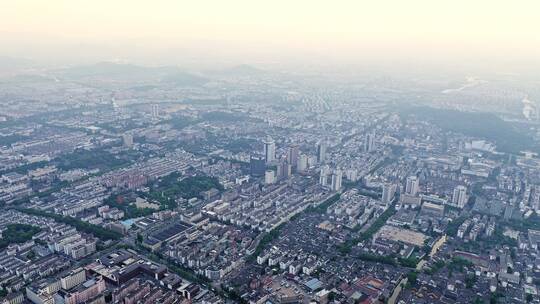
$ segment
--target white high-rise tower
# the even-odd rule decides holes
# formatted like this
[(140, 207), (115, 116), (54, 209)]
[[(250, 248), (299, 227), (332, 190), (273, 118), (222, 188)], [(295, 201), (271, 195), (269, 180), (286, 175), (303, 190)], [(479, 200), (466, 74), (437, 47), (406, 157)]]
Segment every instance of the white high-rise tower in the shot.
[(328, 178), (329, 172), (330, 170), (328, 166), (322, 166), (320, 172), (320, 177), (319, 181), (320, 185), (325, 186), (326, 186), (328, 182)]
[(375, 150), (375, 135), (371, 133), (368, 133), (366, 136), (364, 144), (364, 151), (366, 152), (370, 152), (374, 150)]
[(265, 160), (267, 164), (273, 162), (275, 159), (276, 147), (275, 142), (269, 135), (264, 142), (264, 150)]
[(419, 180), (417, 176), (409, 176), (406, 181), (405, 193), (409, 195), (415, 196), (418, 193), (419, 189)]
[(385, 183), (383, 186), (382, 197), (381, 199), (383, 203), (387, 204), (391, 202), (394, 198), (397, 187), (396, 184), (390, 183)]
[(467, 202), (468, 198), (467, 193), (467, 189), (464, 185), (460, 185), (455, 188), (453, 192), (452, 201), (453, 205), (459, 208), (463, 208)]
[(331, 186), (332, 190), (337, 191), (338, 191), (341, 189), (342, 183), (342, 171), (339, 169), (335, 170), (334, 170), (332, 174)]
[(153, 104), (152, 107), (152, 118), (156, 119), (159, 118), (159, 105), (157, 104)]

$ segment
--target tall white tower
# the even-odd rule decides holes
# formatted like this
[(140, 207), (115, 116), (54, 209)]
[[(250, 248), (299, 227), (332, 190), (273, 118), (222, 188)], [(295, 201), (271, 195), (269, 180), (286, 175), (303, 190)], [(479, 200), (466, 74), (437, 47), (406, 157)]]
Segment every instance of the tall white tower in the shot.
[(364, 144), (364, 151), (366, 152), (370, 152), (374, 150), (375, 148), (375, 135), (372, 133), (368, 133), (366, 136)]
[(130, 134), (126, 134), (128, 133), (122, 135), (123, 139), (124, 146), (128, 148), (132, 148), (133, 146), (133, 136)]
[(320, 172), (320, 177), (319, 182), (322, 186), (326, 186), (328, 182), (329, 168), (328, 166), (322, 166)]
[(453, 192), (452, 201), (453, 205), (458, 207), (459, 208), (463, 208), (465, 205), (468, 199), (467, 194), (467, 189), (464, 185), (460, 185), (455, 188)]
[(333, 171), (332, 176), (331, 186), (332, 190), (337, 191), (338, 191), (341, 189), (342, 183), (342, 171), (339, 169)]
[(397, 187), (395, 184), (391, 183), (386, 183), (383, 185), (382, 198), (382, 202), (386, 204), (391, 203), (394, 198), (394, 197)]
[(417, 176), (409, 176), (406, 181), (406, 185), (405, 192), (406, 194), (414, 196), (418, 193), (419, 189), (419, 180)]
[(267, 164), (273, 162), (275, 159), (276, 148), (275, 141), (269, 136), (265, 139), (264, 144), (264, 148), (265, 160)]
[(266, 170), (265, 173), (265, 184), (272, 184), (274, 183), (276, 179), (275, 176), (275, 172), (272, 170)]
[(294, 144), (290, 146), (287, 154), (287, 161), (291, 166), (296, 167), (298, 160), (299, 150), (299, 146), (296, 144)]
[(308, 159), (307, 155), (303, 154), (300, 154), (298, 158), (297, 167), (297, 171), (300, 172), (304, 172), (307, 170), (308, 166)]
[(159, 105), (157, 104), (153, 104), (152, 107), (152, 118), (155, 119), (159, 118)]

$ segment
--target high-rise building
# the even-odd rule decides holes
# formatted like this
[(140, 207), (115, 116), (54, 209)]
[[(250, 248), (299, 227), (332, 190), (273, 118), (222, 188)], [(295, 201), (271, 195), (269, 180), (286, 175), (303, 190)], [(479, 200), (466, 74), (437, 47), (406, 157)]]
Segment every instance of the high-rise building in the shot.
[(81, 287), (69, 292), (63, 292), (57, 294), (58, 301), (53, 301), (56, 303), (87, 303), (88, 300), (96, 297), (105, 291), (106, 287), (105, 279), (101, 276), (89, 280), (80, 285)]
[(132, 148), (133, 146), (133, 136), (131, 134), (127, 134), (127, 133), (123, 135), (123, 142), (124, 146), (128, 148)]
[(392, 202), (396, 193), (397, 185), (392, 183), (385, 183), (383, 186), (382, 197), (381, 199), (383, 203), (388, 204)]
[(152, 118), (156, 119), (159, 118), (159, 105), (157, 104), (153, 104), (152, 106), (152, 110), (151, 115), (152, 113)]
[(279, 180), (285, 179), (291, 176), (291, 166), (287, 161), (283, 160), (281, 160), (277, 166), (277, 174), (276, 178)]
[(467, 202), (468, 198), (467, 193), (467, 189), (464, 185), (459, 185), (454, 189), (452, 197), (452, 201), (453, 205), (459, 208), (463, 208)]
[(289, 147), (287, 155), (287, 162), (294, 168), (296, 168), (298, 160), (299, 152), (299, 146), (296, 144), (294, 144)]
[(326, 158), (326, 142), (324, 141), (320, 141), (317, 146), (317, 162), (320, 163), (324, 163)]
[(333, 171), (331, 178), (331, 187), (333, 191), (338, 191), (341, 189), (342, 183), (342, 171), (339, 169), (337, 169)]
[(284, 166), (286, 163), (287, 162), (280, 161), (276, 166), (276, 176), (275, 174), (276, 180), (282, 180), (284, 177), (285, 173)]
[(275, 141), (269, 136), (265, 139), (264, 144), (264, 150), (265, 160), (267, 164), (273, 162), (275, 159), (276, 148)]
[(86, 281), (86, 274), (83, 268), (77, 268), (61, 278), (60, 280), (61, 286), (63, 289), (68, 290)]
[(266, 170), (265, 173), (265, 184), (273, 184), (275, 181), (275, 172), (272, 170)]
[(308, 166), (308, 159), (307, 155), (303, 154), (300, 154), (298, 158), (297, 167), (296, 165), (297, 172), (304, 172), (307, 170)]
[(292, 174), (292, 169), (293, 171), (292, 167), (293, 169), (292, 165), (291, 165), (287, 163), (286, 166), (284, 173), (285, 171), (285, 178), (289, 178)]
[(349, 181), (354, 182), (358, 181), (358, 171), (355, 169), (347, 169), (345, 172), (345, 176)]
[(317, 163), (317, 157), (313, 155), (309, 155), (311, 156), (308, 156), (307, 160), (308, 168), (315, 166)]
[(366, 136), (364, 143), (364, 151), (366, 152), (370, 152), (374, 150), (375, 150), (375, 135), (372, 133), (368, 133)]
[(328, 176), (330, 172), (330, 170), (328, 166), (323, 166), (322, 168), (321, 166), (319, 181), (320, 185), (325, 186), (327, 185), (328, 181)]
[(265, 161), (262, 157), (255, 156), (251, 156), (250, 159), (250, 174), (253, 176), (263, 176), (265, 173), (266, 168)]
[(407, 195), (416, 196), (419, 190), (419, 180), (417, 176), (409, 176), (406, 181), (405, 192)]

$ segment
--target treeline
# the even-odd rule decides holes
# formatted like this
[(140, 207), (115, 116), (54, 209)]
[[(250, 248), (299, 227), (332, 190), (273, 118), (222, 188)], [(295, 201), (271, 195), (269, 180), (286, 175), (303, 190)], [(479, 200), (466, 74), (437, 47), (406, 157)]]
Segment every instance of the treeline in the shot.
[(223, 146), (223, 148), (234, 153), (237, 153), (245, 151), (251, 151), (257, 148), (258, 145), (261, 145), (260, 141), (256, 140), (257, 139), (245, 138), (239, 138), (227, 143)]
[(234, 288), (229, 288), (227, 287), (223, 284), (221, 284), (221, 292), (218, 290), (217, 292), (221, 295), (235, 302), (236, 303), (244, 304), (248, 304), (249, 302), (243, 298), (241, 296)]
[(362, 233), (356, 238), (351, 239), (340, 245), (338, 249), (342, 254), (346, 254), (351, 252), (353, 246), (357, 245), (359, 243), (367, 240), (372, 238), (372, 237), (380, 228), (384, 226), (386, 222), (390, 217), (396, 213), (396, 208), (392, 205), (379, 216), (371, 225), (366, 231)]
[(188, 199), (190, 198), (197, 197), (201, 198), (201, 192), (209, 190), (214, 188), (220, 191), (224, 190), (223, 186), (219, 182), (217, 178), (202, 175), (187, 177), (178, 182), (179, 174), (174, 173), (164, 178), (163, 178), (159, 184), (158, 188), (163, 189), (163, 194), (170, 197), (179, 195), (184, 198)]
[(419, 259), (414, 257), (404, 258), (401, 257), (397, 259), (400, 266), (411, 268), (416, 268), (417, 265), (420, 260)]
[(175, 116), (169, 120), (163, 123), (166, 123), (171, 124), (172, 127), (177, 130), (181, 130), (191, 125), (195, 124), (199, 122), (200, 121), (191, 117), (185, 116), (178, 115), (180, 116)]
[(152, 214), (156, 210), (148, 208), (138, 208), (133, 204), (124, 201), (122, 195), (112, 195), (104, 200), (104, 204), (108, 205), (112, 208), (117, 208), (125, 212), (125, 218), (136, 218), (146, 216)]
[(446, 266), (446, 262), (443, 260), (438, 260), (432, 264), (429, 268), (425, 268), (424, 271), (426, 273), (432, 275), (438, 272), (443, 268)]
[(311, 207), (306, 211), (311, 212), (322, 213), (320, 214), (326, 213), (327, 209), (333, 204), (339, 200), (341, 195), (338, 193), (335, 194), (327, 199), (322, 203), (315, 207)]
[(29, 163), (16, 167), (16, 168), (0, 171), (0, 175), (10, 172), (16, 172), (22, 174), (26, 174), (28, 171), (37, 169), (45, 166), (48, 165), (48, 161), (38, 161), (40, 162)]
[(274, 240), (278, 238), (282, 230), (286, 223), (283, 223), (279, 225), (274, 229), (269, 232), (265, 233), (261, 240), (257, 246), (253, 254), (247, 258), (250, 261), (254, 261), (264, 248), (264, 247)]
[(51, 213), (40, 210), (27, 208), (15, 208), (19, 211), (27, 214), (51, 218), (58, 222), (66, 224), (74, 227), (79, 231), (91, 234), (100, 239), (105, 241), (110, 240), (119, 240), (122, 236), (121, 234), (111, 230), (95, 225), (88, 223), (72, 217), (63, 216), (58, 214)]
[(153, 252), (149, 250), (143, 246), (139, 244), (136, 249), (130, 246), (123, 245), (130, 249), (134, 250), (138, 250), (144, 252), (145, 256), (154, 262), (166, 265), (169, 270), (175, 273), (181, 277), (192, 282), (198, 283), (203, 285), (207, 285), (209, 283), (209, 279), (201, 275), (194, 273), (192, 269), (183, 266), (173, 259), (169, 257), (158, 252)]
[(363, 253), (359, 255), (358, 254), (357, 258), (363, 261), (379, 263), (397, 266), (397, 262), (394, 256), (385, 256), (370, 254)]
[(241, 113), (235, 113), (218, 111), (215, 111), (211, 112), (205, 113), (201, 115), (202, 119), (207, 120), (205, 121), (224, 122), (231, 122), (236, 123), (240, 121), (244, 121), (249, 119), (249, 116), (245, 114)]
[(91, 169), (99, 168), (102, 169), (109, 169), (122, 166), (127, 164), (126, 160), (119, 158), (112, 154), (102, 149), (96, 149), (92, 150), (77, 150), (74, 152), (55, 159), (54, 161), (57, 165), (57, 167), (63, 170), (69, 170), (78, 168)]
[(501, 245), (503, 246), (507, 246), (511, 248), (517, 248), (518, 246), (518, 241), (508, 236), (504, 235), (503, 231), (503, 227), (499, 225), (497, 225), (494, 232), (491, 236), (481, 238), (487, 248), (494, 248)]
[(15, 143), (21, 141), (25, 140), (30, 138), (31, 137), (20, 135), (9, 135), (5, 136), (0, 136), (0, 146), (10, 146)]
[(466, 217), (465, 216), (461, 216), (457, 218), (449, 223), (448, 223), (446, 231), (447, 234), (451, 236), (456, 236), (459, 228), (463, 223), (466, 219)]
[(540, 216), (539, 216), (535, 213), (526, 219), (520, 220), (507, 220), (503, 222), (503, 224), (515, 230), (518, 230), (524, 232), (530, 230), (528, 229), (536, 230), (540, 230)]
[(418, 265), (419, 259), (413, 257), (409, 258), (396, 257), (395, 255), (390, 255), (386, 256), (364, 253), (362, 253), (357, 256), (357, 258), (363, 261), (372, 262), (390, 265), (395, 266), (401, 266), (409, 268), (414, 268)]
[[(150, 192), (146, 193), (142, 192), (138, 192), (138, 195), (152, 201), (159, 203), (161, 209), (175, 209), (177, 206), (176, 198), (181, 197), (185, 199), (190, 199), (195, 197), (202, 198), (201, 192), (203, 192), (214, 188), (220, 191), (224, 191), (224, 187), (219, 182), (217, 178), (202, 175), (189, 177), (180, 180), (181, 174), (176, 172), (168, 175), (160, 180), (152, 187)], [(134, 215), (142, 212), (144, 216), (151, 211), (137, 211), (129, 206), (120, 206), (113, 202), (110, 206), (120, 207), (124, 210), (129, 212)]]
[(457, 257), (453, 257), (447, 265), (447, 268), (451, 271), (457, 271), (461, 273), (465, 272), (465, 268), (470, 268), (474, 266), (475, 265), (471, 262), (463, 258)]
[(424, 118), (444, 130), (464, 134), (469, 136), (483, 138), (495, 142), (499, 151), (516, 154), (523, 150), (529, 149), (538, 150), (538, 147), (534, 145), (534, 141), (526, 135), (515, 129), (513, 125), (490, 113), (468, 112), (446, 109), (439, 109), (428, 107), (409, 107), (401, 110), (401, 113), (407, 115), (413, 115)]
[(9, 224), (6, 226), (6, 230), (2, 231), (2, 238), (0, 238), (0, 250), (5, 248), (14, 243), (23, 243), (27, 241), (32, 239), (33, 236), (41, 230), (40, 228), (35, 226), (24, 224)]

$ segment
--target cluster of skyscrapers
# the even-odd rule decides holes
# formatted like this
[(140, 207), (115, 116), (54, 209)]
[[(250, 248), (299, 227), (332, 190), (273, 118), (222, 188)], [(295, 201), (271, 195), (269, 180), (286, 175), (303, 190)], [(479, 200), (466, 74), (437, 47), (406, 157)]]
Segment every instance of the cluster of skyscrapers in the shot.
[(338, 191), (341, 189), (342, 185), (342, 170), (339, 169), (331, 170), (329, 166), (327, 165), (322, 167), (320, 171), (319, 182), (322, 186), (328, 186), (334, 191)]
[[(270, 184), (282, 179), (286, 178), (293, 173), (302, 173), (307, 171), (311, 167), (317, 164), (322, 165), (326, 164), (327, 152), (327, 144), (325, 140), (318, 141), (316, 148), (316, 155), (309, 155), (301, 153), (299, 145), (294, 143), (289, 146), (284, 156), (279, 158), (276, 157), (276, 143), (272, 137), (268, 136), (263, 141), (263, 155), (259, 156), (255, 155), (251, 156), (250, 161), (250, 172), (252, 176), (264, 177), (265, 183)], [(330, 187), (334, 191), (341, 189), (343, 172), (339, 169), (332, 170), (326, 165), (321, 168), (321, 185)]]

